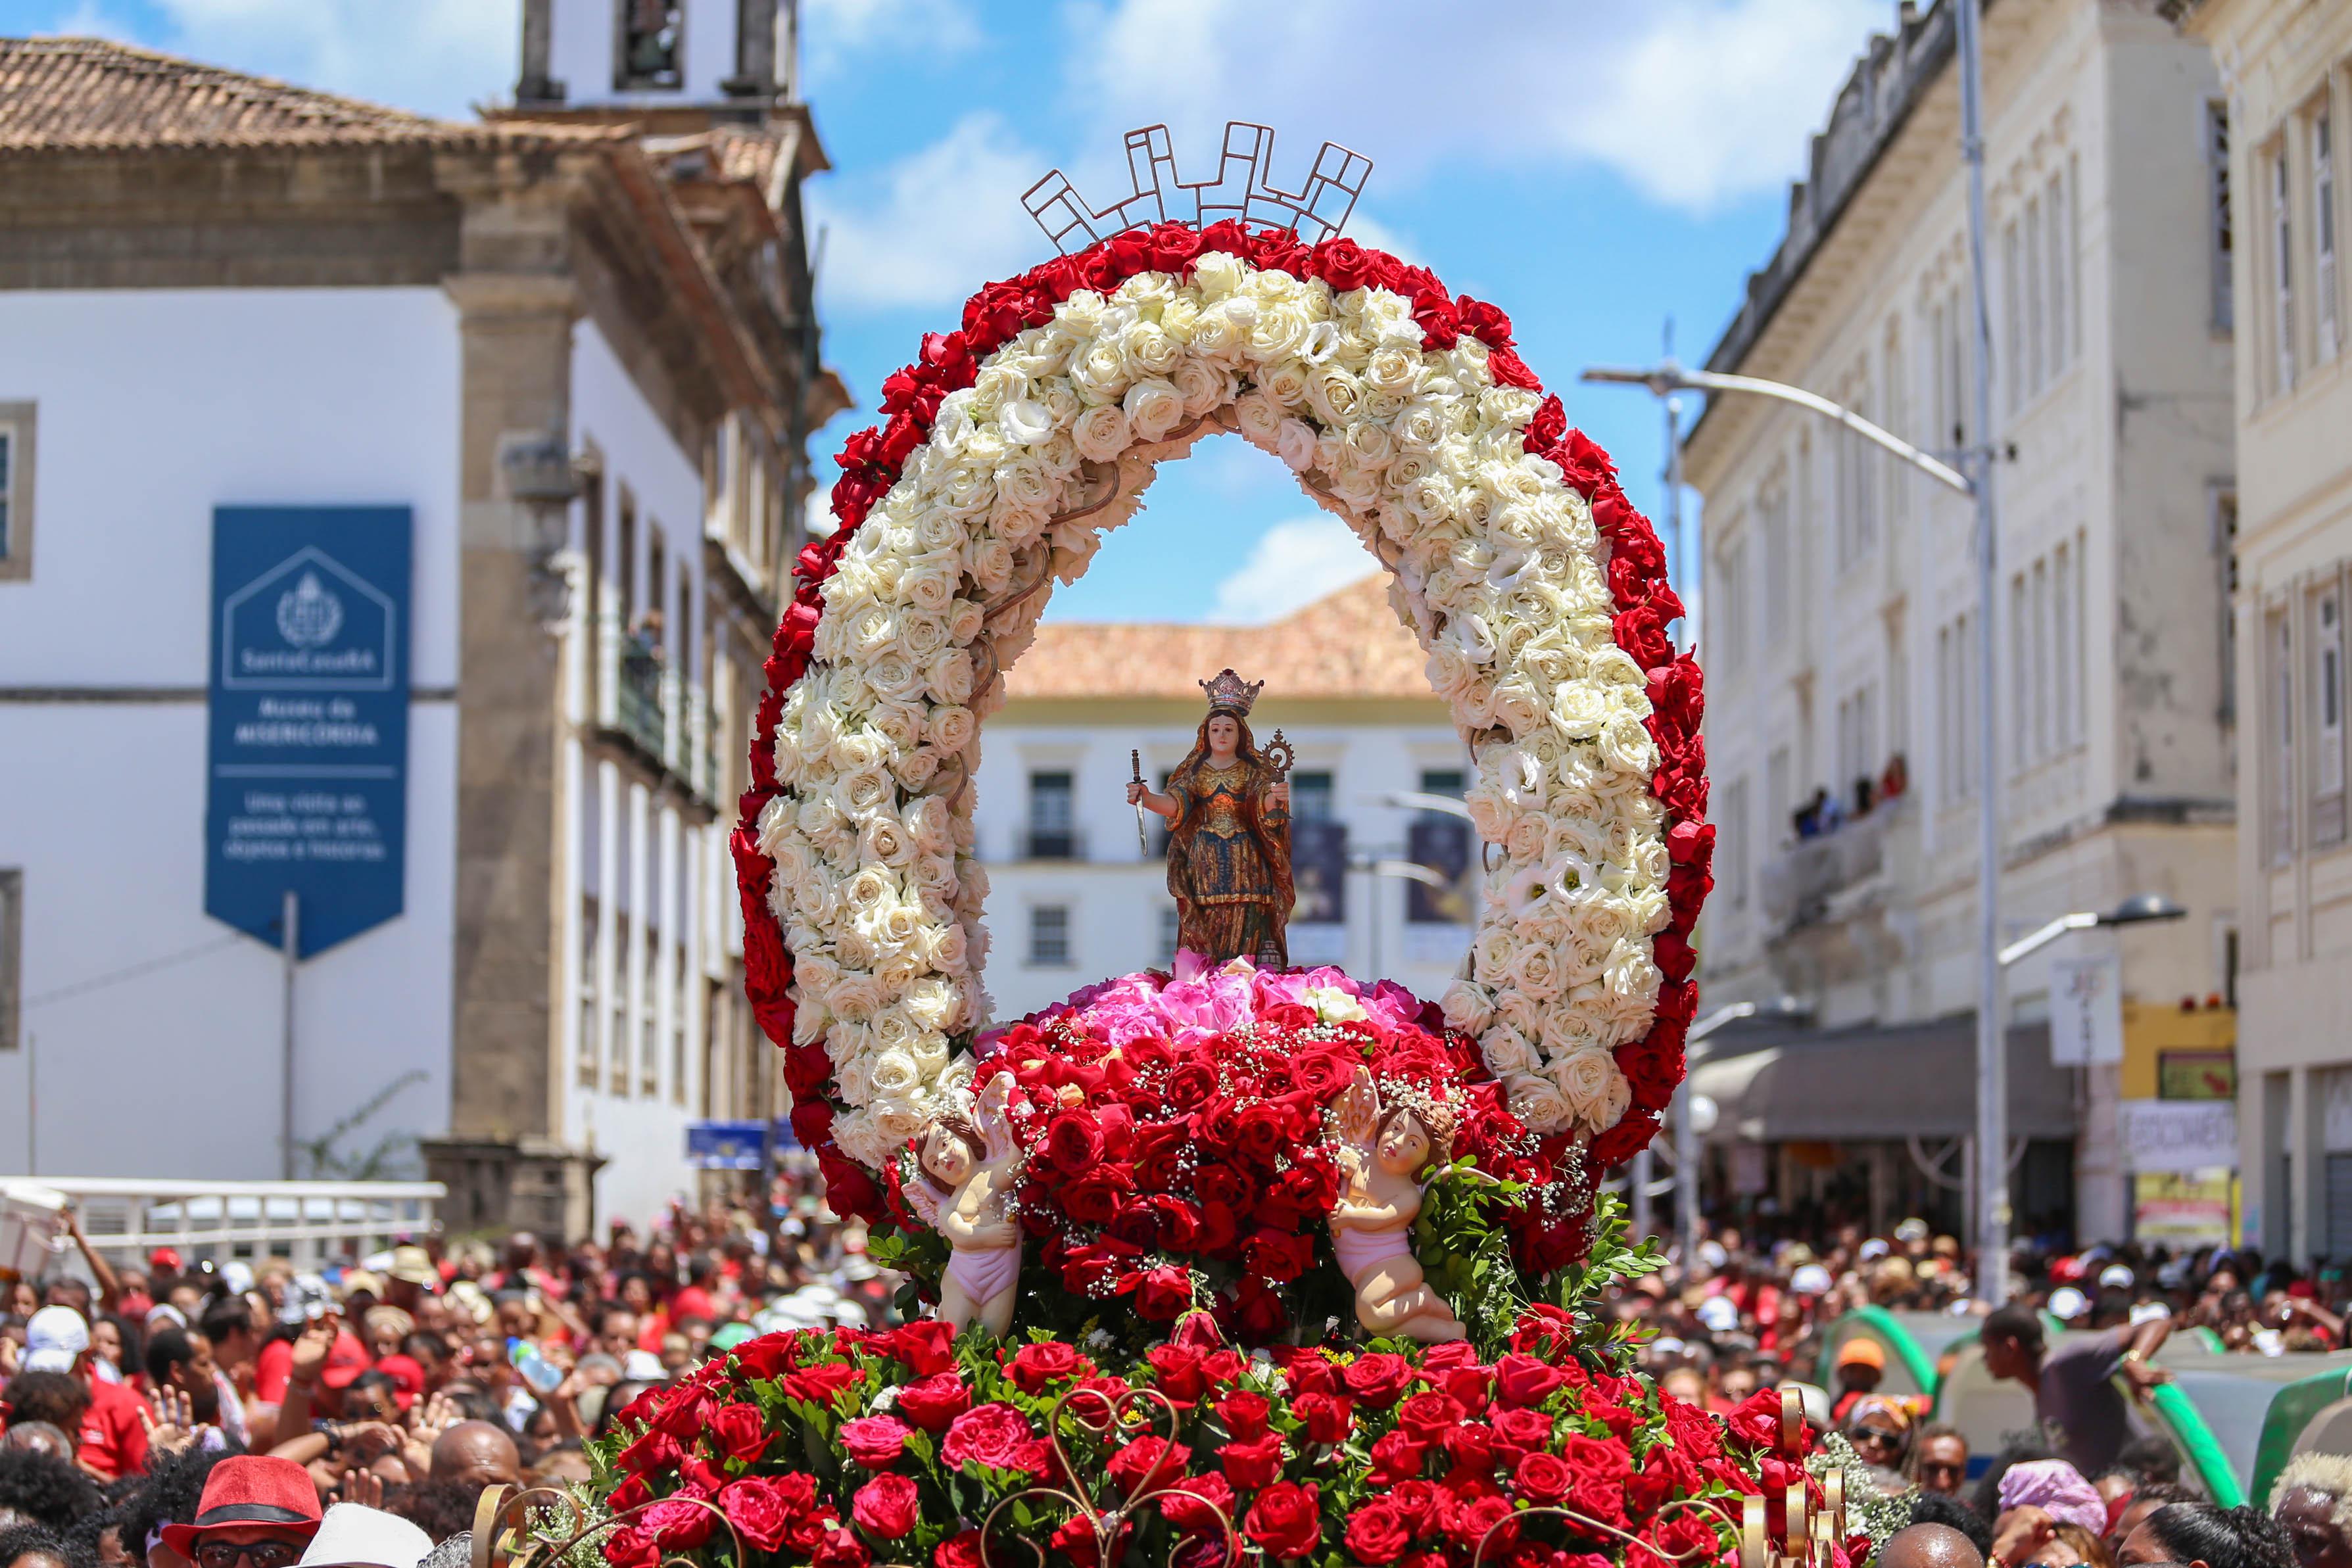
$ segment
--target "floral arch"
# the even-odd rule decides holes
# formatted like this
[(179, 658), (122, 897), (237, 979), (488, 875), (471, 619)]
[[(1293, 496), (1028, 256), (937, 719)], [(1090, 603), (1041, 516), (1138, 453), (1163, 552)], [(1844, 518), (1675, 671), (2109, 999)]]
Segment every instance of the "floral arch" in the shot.
[(1232, 430), (1279, 459), (1389, 567), (1391, 601), (1429, 654), (1428, 671), (1478, 765), (1468, 805), (1489, 852), (1468, 971), (1443, 998), (1444, 1028), (1474, 1049), (1518, 1121), (1553, 1144), (1580, 1146), (1588, 1182), (1647, 1143), (1681, 1071), (1695, 1001), (1689, 935), (1711, 883), (1698, 667), (1664, 632), (1680, 612), (1652, 526), (1628, 504), (1606, 455), (1577, 431), (1516, 352), (1507, 315), (1376, 249), (1226, 223), (1131, 229), (979, 291), (956, 331), (925, 337), (920, 359), (885, 382), (884, 421), (847, 441), (831, 500), (839, 528), (800, 554), (795, 595), (776, 632), (734, 847), (742, 899), (749, 994), (765, 1032), (785, 1051), (796, 1134), (821, 1157), (835, 1207), (879, 1218), (887, 1197), (878, 1174), (970, 1077), (968, 1051), (988, 1012), (981, 984), (986, 873), (971, 854), (971, 784), (980, 733), (1056, 580), (1075, 580), (1109, 528), (1133, 514), (1155, 467), (1213, 430)]

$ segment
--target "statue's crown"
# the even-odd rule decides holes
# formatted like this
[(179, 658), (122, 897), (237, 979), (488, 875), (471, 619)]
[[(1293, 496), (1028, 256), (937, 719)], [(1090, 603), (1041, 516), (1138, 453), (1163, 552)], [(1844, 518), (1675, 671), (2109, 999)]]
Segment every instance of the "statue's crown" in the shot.
[(1229, 667), (1223, 670), (1213, 679), (1198, 682), (1207, 695), (1211, 709), (1225, 709), (1245, 716), (1265, 684), (1262, 681), (1252, 683), (1245, 681)]
[(1373, 166), (1369, 157), (1325, 141), (1303, 185), (1294, 192), (1279, 185), (1273, 175), (1274, 131), (1256, 122), (1227, 121), (1214, 179), (1189, 182), (1180, 179), (1168, 127), (1159, 123), (1128, 131), (1124, 146), (1132, 191), (1108, 205), (1097, 210), (1077, 192), (1063, 170), (1054, 169), (1024, 193), (1024, 206), (1061, 253), (1070, 255), (1131, 227), (1172, 221), (1201, 228), (1232, 218), (1260, 228), (1286, 229), (1310, 243), (1339, 235)]

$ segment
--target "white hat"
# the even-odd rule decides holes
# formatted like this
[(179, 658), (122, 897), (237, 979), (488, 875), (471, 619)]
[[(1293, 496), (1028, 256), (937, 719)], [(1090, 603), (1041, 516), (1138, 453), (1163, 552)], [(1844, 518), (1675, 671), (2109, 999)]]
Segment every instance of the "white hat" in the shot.
[(1927, 1240), (1930, 1233), (1928, 1225), (1922, 1218), (1907, 1218), (1895, 1227), (1894, 1233), (1896, 1239), (1906, 1243)]
[(1890, 1250), (1889, 1245), (1884, 1239), (1871, 1238), (1864, 1241), (1859, 1247), (1857, 1255), (1860, 1261), (1870, 1262), (1887, 1256)]
[(2101, 1288), (2130, 1289), (2135, 1284), (2135, 1276), (2131, 1268), (2120, 1263), (2108, 1265), (2098, 1274), (2097, 1282)]
[(1675, 1336), (1666, 1335), (1651, 1342), (1648, 1348), (1654, 1354), (1662, 1356), (1683, 1354), (1687, 1348), (1684, 1341)]
[(357, 1504), (338, 1502), (328, 1508), (318, 1530), (300, 1557), (298, 1568), (416, 1568), (435, 1548), (431, 1537), (415, 1523), (388, 1512)]
[(1710, 1270), (1718, 1270), (1724, 1267), (1729, 1255), (1719, 1242), (1710, 1239), (1700, 1242), (1696, 1250), (1699, 1261)]
[(1696, 1316), (1709, 1330), (1717, 1333), (1729, 1333), (1738, 1327), (1740, 1315), (1737, 1304), (1726, 1296), (1715, 1295), (1705, 1298), (1696, 1310)]
[(2071, 1320), (2084, 1314), (2089, 1308), (2089, 1301), (2082, 1291), (2070, 1285), (2053, 1292), (2048, 1301), (2048, 1310), (2054, 1315), (2064, 1320)]
[(630, 1381), (666, 1381), (668, 1375), (658, 1356), (641, 1348), (631, 1350), (624, 1359), (623, 1375), (625, 1379)]
[(79, 1312), (66, 1306), (49, 1306), (37, 1310), (26, 1323), (26, 1351), (21, 1366), (27, 1372), (71, 1372), (79, 1357), (89, 1350), (90, 1342), (88, 1323)]
[(1790, 1289), (1801, 1295), (1824, 1295), (1832, 1290), (1833, 1281), (1826, 1268), (1819, 1264), (1809, 1264), (1799, 1267), (1792, 1274), (1790, 1282)]
[(2168, 1305), (2159, 1301), (2144, 1301), (2132, 1306), (2129, 1321), (2134, 1327), (2148, 1322), (2168, 1319), (2172, 1315)]

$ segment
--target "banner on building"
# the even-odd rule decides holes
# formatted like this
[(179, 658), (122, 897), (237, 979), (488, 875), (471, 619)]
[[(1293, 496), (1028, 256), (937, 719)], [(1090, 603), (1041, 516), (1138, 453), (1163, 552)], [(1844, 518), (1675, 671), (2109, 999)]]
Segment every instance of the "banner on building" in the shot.
[(2234, 1178), (2226, 1175), (2196, 1176), (2181, 1173), (2144, 1173), (2134, 1176), (2133, 1239), (2143, 1244), (2164, 1244), (2179, 1248), (2229, 1244), (2232, 1230)]
[(2235, 1169), (2238, 1163), (2237, 1108), (2232, 1102), (2127, 1100), (2118, 1105), (2118, 1132), (2126, 1166), (2133, 1171), (2179, 1173)]
[(298, 896), (299, 954), (311, 956), (403, 912), (408, 727), (412, 517), (406, 507), (218, 507), (214, 513), (209, 681), (205, 913), (272, 946), (282, 943), (286, 894)]
[(2108, 1065), (2123, 1061), (2123, 1035), (2120, 959), (2110, 954), (2103, 956), (2054, 958), (2050, 961), (2050, 1038), (2053, 1066)]
[(740, 1122), (700, 1120), (687, 1123), (686, 1152), (688, 1163), (696, 1168), (709, 1170), (764, 1171), (768, 1166), (770, 1124), (761, 1121)]

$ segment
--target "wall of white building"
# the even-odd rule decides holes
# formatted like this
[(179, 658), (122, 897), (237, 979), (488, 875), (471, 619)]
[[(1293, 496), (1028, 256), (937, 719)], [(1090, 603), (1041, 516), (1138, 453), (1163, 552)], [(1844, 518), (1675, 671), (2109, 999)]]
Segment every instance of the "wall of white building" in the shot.
[[(457, 342), (455, 310), (437, 288), (0, 292), (0, 398), (37, 403), (35, 552), (30, 580), (0, 587), (0, 756), (10, 759), (0, 822), (0, 864), (24, 873), (22, 1048), (0, 1064), (0, 1171), (260, 1179), (279, 1175), (280, 969), (276, 953), (205, 917), (203, 907), (206, 658), (212, 509), (222, 503), (406, 504), (415, 518), (407, 855), (403, 915), (304, 964), (297, 984), (297, 1137), (315, 1136), (391, 1084), (408, 1081), (341, 1149), (444, 1132), (448, 1118), (457, 658)], [(130, 977), (123, 972), (202, 949), (201, 955)]]
[[(1134, 810), (1125, 801), (1132, 750), (1139, 750), (1146, 777), (1154, 782), (1184, 758), (1194, 740), (1193, 720), (1151, 716), (1058, 722), (1043, 703), (1010, 707), (989, 722), (974, 800), (976, 843), (992, 879), (986, 919), (992, 941), (984, 979), (999, 1023), (1018, 1018), (1094, 981), (1166, 963), (1174, 925), (1163, 860), (1139, 848)], [(1297, 750), (1299, 772), (1324, 771), (1332, 775), (1332, 811), (1349, 827), (1349, 852), (1404, 856), (1411, 811), (1381, 804), (1383, 795), (1421, 789), (1425, 771), (1470, 772), (1468, 758), (1449, 723), (1291, 722), (1269, 701), (1252, 722), (1262, 745), (1278, 724)], [(1391, 977), (1428, 998), (1441, 995), (1468, 946), (1465, 925), (1408, 924), (1406, 882), (1357, 872), (1347, 876), (1345, 924), (1337, 927), (1290, 926), (1292, 963), (1335, 963), (1358, 978)], [(1041, 769), (1075, 774), (1075, 824), (1080, 857), (1067, 862), (1024, 859), (1019, 847), (1028, 825), (1029, 774)], [(1067, 962), (1042, 965), (1032, 958), (1033, 911), (1041, 906), (1067, 910)], [(1376, 899), (1379, 953), (1373, 954)]]
[[(646, 1227), (684, 1186), (686, 1124), (702, 1107), (702, 946), (710, 939), (706, 882), (713, 868), (709, 841), (720, 827), (697, 824), (646, 774), (573, 735), (566, 741), (565, 789), (573, 836), (561, 940), (573, 1006), (562, 1012), (565, 1136), (577, 1146), (592, 1145), (610, 1159), (596, 1180), (596, 1212)], [(681, 450), (593, 320), (575, 326), (572, 368), (574, 444), (601, 456), (604, 580), (583, 592), (566, 651), (577, 671), (598, 654), (607, 627), (621, 621), (621, 498), (625, 491), (635, 512), (633, 573), (640, 596), (666, 607), (665, 640), (672, 656), (702, 646), (704, 609), (703, 487), (699, 465)], [(586, 923), (583, 898), (656, 936), (652, 951), (619, 945), (620, 918)], [(578, 679), (570, 683), (572, 724), (587, 722)], [(575, 533), (594, 515), (584, 501), (574, 506)], [(651, 580), (658, 537), (663, 579)], [(688, 612), (684, 626), (677, 622), (681, 592)]]

